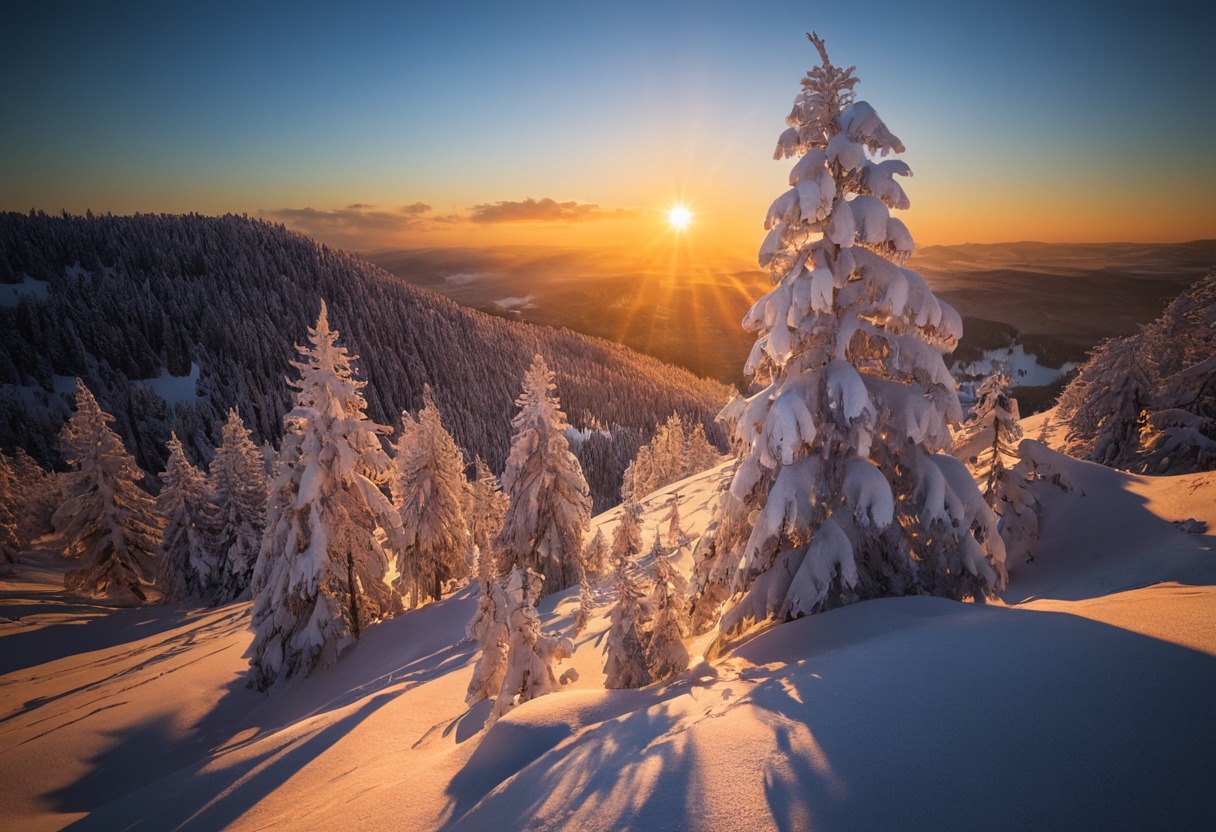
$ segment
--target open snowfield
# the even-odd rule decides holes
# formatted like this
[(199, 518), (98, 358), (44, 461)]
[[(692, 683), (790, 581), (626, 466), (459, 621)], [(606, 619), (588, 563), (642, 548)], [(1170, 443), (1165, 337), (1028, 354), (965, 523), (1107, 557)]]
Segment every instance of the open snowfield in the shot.
[[(472, 589), (376, 626), (334, 667), (263, 695), (246, 689), (249, 605), (110, 609), (62, 591), (62, 565), (45, 556), (0, 586), (0, 829), (167, 829), (623, 829), (1211, 829), (1216, 820), (1216, 473), (1160, 478), (1134, 476), (1062, 458), (1074, 491), (1049, 489), (1036, 561), (1014, 565), (1004, 602), (977, 606), (921, 596), (868, 602), (753, 633), (668, 683), (630, 692), (602, 689), (608, 589), (572, 660), (580, 679), (562, 692), (525, 704), (483, 732), (488, 701), (467, 711), (463, 699), (476, 655), (460, 638), (476, 604)], [(709, 501), (727, 472), (722, 467), (651, 495), (643, 535), (649, 544), (669, 493), (679, 492), (684, 526), (697, 534), (709, 521)], [(547, 598), (540, 609), (547, 629), (568, 628), (578, 600), (574, 590)], [(1206, 523), (1206, 532), (1186, 532), (1175, 523), (1191, 519)], [(617, 519), (615, 510), (595, 519), (609, 533)], [(697, 655), (710, 648), (711, 635), (693, 644)], [(687, 572), (692, 558), (686, 549), (676, 562)]]

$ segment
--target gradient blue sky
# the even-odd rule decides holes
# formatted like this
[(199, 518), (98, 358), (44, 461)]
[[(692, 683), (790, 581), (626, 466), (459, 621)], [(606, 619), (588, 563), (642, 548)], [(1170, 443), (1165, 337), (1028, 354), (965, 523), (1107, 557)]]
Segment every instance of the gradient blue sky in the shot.
[[(1179, 240), (1216, 236), (1216, 98), (1210, 40), (1216, 15), (1179, 2), (1142, 6), (1135, 15), (1108, 3), (695, 3), (443, 3), (411, 4), (123, 3), (28, 4), (5, 12), (0, 51), (6, 82), (0, 88), (0, 210), (244, 213), (278, 218), (331, 243), (367, 250), (397, 245), (556, 244), (642, 244), (673, 200), (686, 199), (698, 216), (691, 232), (751, 256), (768, 203), (782, 191), (789, 164), (770, 160), (801, 76), (817, 58), (802, 33), (817, 29), (836, 63), (858, 66), (859, 97), (871, 102), (908, 148), (912, 209), (904, 218), (921, 244), (1021, 240)], [(526, 197), (574, 204), (526, 211)]]

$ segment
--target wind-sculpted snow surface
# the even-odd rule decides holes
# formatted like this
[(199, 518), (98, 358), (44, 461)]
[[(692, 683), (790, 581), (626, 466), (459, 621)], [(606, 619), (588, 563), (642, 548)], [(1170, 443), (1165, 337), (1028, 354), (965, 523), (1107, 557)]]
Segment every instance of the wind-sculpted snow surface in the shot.
[[(1216, 729), (1209, 700), (1216, 687), (1216, 567), (1212, 535), (1182, 532), (1173, 521), (1216, 527), (1216, 474), (1158, 479), (1125, 475), (1043, 450), (1041, 457), (1075, 485), (1069, 493), (1047, 486), (1037, 558), (1014, 571), (1005, 609), (924, 597), (877, 600), (827, 612), (716, 647), (711, 662), (701, 659), (717, 633), (689, 643), (694, 666), (670, 681), (637, 690), (605, 691), (602, 671), (613, 589), (609, 578), (594, 581), (598, 601), (568, 660), (580, 678), (555, 693), (521, 704), (484, 731), (491, 702), (463, 702), (477, 653), (461, 636), (477, 605), (472, 587), (371, 628), (337, 664), (262, 695), (245, 687), (249, 603), (204, 610), (178, 605), (118, 610), (62, 592), (62, 563), (45, 556), (0, 585), (0, 825), (7, 829), (214, 829), (593, 830), (665, 828), (703, 830), (1043, 828), (1211, 828), (1216, 821), (1209, 785), (1216, 774)], [(681, 523), (693, 546), (713, 520), (710, 505), (731, 472), (726, 465), (643, 498), (641, 523), (650, 533), (668, 513), (670, 496), (679, 494)], [(574, 589), (542, 599), (536, 610), (545, 631), (567, 632), (580, 603)], [(612, 533), (623, 511), (619, 508), (593, 519), (593, 531)], [(952, 795), (983, 794), (983, 808), (941, 795), (946, 782)], [(670, 562), (686, 575), (693, 565), (686, 546)], [(643, 556), (637, 568), (650, 575), (656, 565)]]

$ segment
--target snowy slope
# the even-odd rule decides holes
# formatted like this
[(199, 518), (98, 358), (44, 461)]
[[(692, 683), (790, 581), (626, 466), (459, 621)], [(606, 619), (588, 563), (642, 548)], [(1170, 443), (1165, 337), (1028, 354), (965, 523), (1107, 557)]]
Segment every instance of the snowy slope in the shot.
[[(488, 702), (467, 711), (462, 701), (475, 656), (458, 638), (476, 603), (471, 589), (377, 626), (337, 666), (263, 696), (243, 688), (248, 604), (199, 611), (178, 606), (112, 611), (55, 590), (56, 566), (28, 568), (1, 588), (0, 651), (0, 827), (5, 829), (110, 828), (542, 829), (1133, 828), (1211, 828), (1216, 818), (1210, 786), (1216, 776), (1216, 535), (1183, 533), (1172, 521), (1194, 517), (1216, 528), (1216, 474), (1153, 480), (1063, 460), (1077, 490), (1049, 495), (1037, 561), (1016, 567), (1005, 602), (981, 606), (917, 597), (868, 602), (763, 631), (674, 681), (633, 692), (601, 688), (608, 594), (570, 660), (581, 679), (563, 692), (525, 704), (482, 732)], [(721, 467), (650, 496), (642, 534), (649, 541), (669, 493), (679, 492), (685, 528), (697, 533), (708, 523), (710, 499), (727, 472)], [(540, 609), (547, 628), (566, 628), (578, 603), (574, 590), (545, 599)], [(617, 511), (595, 519), (610, 533)]]

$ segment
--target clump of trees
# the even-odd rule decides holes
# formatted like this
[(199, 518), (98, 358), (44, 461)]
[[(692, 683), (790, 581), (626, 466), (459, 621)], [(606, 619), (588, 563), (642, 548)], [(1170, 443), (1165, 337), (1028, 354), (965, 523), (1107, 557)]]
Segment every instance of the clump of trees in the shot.
[(641, 499), (659, 488), (710, 468), (722, 461), (722, 457), (708, 439), (701, 424), (696, 424), (687, 432), (679, 415), (673, 413), (656, 431), (651, 440), (639, 448), (637, 454), (624, 473), (621, 494), (624, 500)]
[(1216, 273), (1211, 273), (1188, 288), (1166, 308), (1162, 315), (1137, 334), (1108, 340), (1096, 348), (1061, 395), (1056, 417), (1067, 427), (1068, 453), (1103, 464), (1147, 474), (1177, 474), (1216, 469)]

